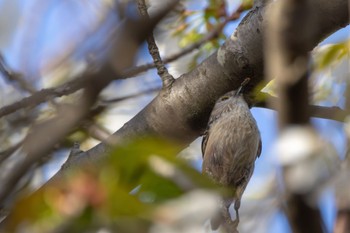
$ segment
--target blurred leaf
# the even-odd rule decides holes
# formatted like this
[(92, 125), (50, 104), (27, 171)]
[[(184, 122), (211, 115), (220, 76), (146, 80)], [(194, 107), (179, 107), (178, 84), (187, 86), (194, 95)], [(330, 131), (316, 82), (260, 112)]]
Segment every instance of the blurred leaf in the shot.
[(276, 88), (277, 88), (276, 86), (276, 82), (273, 78), (273, 80), (269, 81), (262, 90), (263, 92), (267, 93), (272, 96), (277, 97)]
[(179, 45), (182, 47), (184, 47), (188, 45), (189, 44), (193, 43), (197, 41), (203, 37), (203, 34), (200, 33), (196, 30), (194, 29), (188, 32), (184, 35), (183, 36), (179, 42)]
[(138, 192), (137, 191), (137, 196), (142, 200), (148, 202), (160, 202), (171, 199), (171, 198), (175, 198), (183, 194), (185, 192), (172, 181), (163, 177), (161, 177), (153, 172), (147, 172), (142, 178), (141, 180), (142, 184)]
[(254, 0), (243, 0), (241, 4), (242, 9), (244, 10), (248, 10), (252, 8), (254, 3)]
[(211, 8), (206, 8), (204, 12), (204, 13), (203, 17), (205, 21), (209, 21), (210, 18), (215, 18), (215, 13), (216, 13), (215, 9)]
[[(21, 225), (27, 228), (29, 233), (30, 231), (35, 229), (34, 224), (41, 227), (42, 231), (48, 230), (47, 225), (50, 225), (60, 220), (59, 216), (53, 211), (45, 200), (45, 196), (43, 190), (36, 192), (36, 195), (29, 195), (31, 196), (21, 198), (17, 203), (13, 209), (11, 213), (7, 218), (5, 223), (6, 225), (5, 230), (8, 232), (16, 232), (16, 229)], [(47, 220), (51, 218), (51, 222)]]
[(205, 23), (207, 24), (211, 20), (216, 23), (219, 22), (222, 17), (226, 17), (227, 16), (226, 11), (226, 2), (222, 0), (211, 0), (209, 3), (209, 4), (204, 10), (203, 18)]
[(261, 81), (257, 84), (259, 85), (256, 85), (253, 91), (253, 94), (255, 101), (259, 102), (263, 102), (268, 100), (266, 99), (270, 96), (268, 94), (267, 96), (265, 89), (263, 89), (267, 86), (267, 82), (264, 80)]
[(195, 189), (213, 189), (217, 188), (210, 180), (188, 164), (185, 160), (175, 157), (180, 150), (178, 145), (172, 142), (156, 138), (141, 138), (124, 144), (112, 150), (105, 161), (67, 172), (58, 182), (53, 183), (29, 196), (20, 199), (8, 219), (7, 228), (10, 232), (18, 230), (20, 226), (25, 226), (29, 232), (46, 232), (54, 230), (61, 232), (83, 232), (87, 229), (98, 226), (110, 226), (114, 229), (121, 229), (125, 232), (140, 232), (139, 228), (135, 227), (129, 231), (122, 220), (125, 219), (136, 224), (141, 223), (146, 227), (153, 222), (152, 213), (156, 208), (164, 202), (179, 198), (184, 194)]
[(82, 129), (80, 129), (76, 130), (77, 131), (71, 133), (66, 139), (66, 141), (70, 143), (70, 147), (72, 146), (74, 142), (81, 142), (86, 140), (90, 137), (89, 136), (86, 130)]
[(316, 51), (315, 57), (316, 65), (316, 69), (320, 70), (332, 65), (340, 61), (345, 56), (350, 54), (350, 40), (348, 40), (337, 44), (327, 45), (323, 46)]
[(180, 24), (176, 27), (174, 32), (173, 35), (174, 36), (178, 36), (182, 34), (188, 27), (189, 26), (188, 23), (183, 23), (181, 24)]
[(141, 199), (149, 199), (153, 202), (163, 201), (170, 198), (174, 198), (184, 193), (183, 188), (178, 186), (175, 181), (163, 176), (153, 169), (151, 167), (152, 157), (159, 156), (173, 166), (173, 168), (179, 169), (188, 175), (188, 179), (205, 180), (200, 186), (203, 187), (202, 185), (207, 185), (207, 187), (214, 187), (209, 185), (210, 181), (201, 175), (198, 171), (191, 167), (183, 160), (176, 157), (180, 147), (171, 142), (159, 139), (151, 138), (136, 140), (122, 147), (120, 147), (111, 153), (111, 158), (109, 163), (115, 170), (119, 171), (119, 184), (127, 187), (130, 191), (140, 184), (141, 186), (136, 194)]

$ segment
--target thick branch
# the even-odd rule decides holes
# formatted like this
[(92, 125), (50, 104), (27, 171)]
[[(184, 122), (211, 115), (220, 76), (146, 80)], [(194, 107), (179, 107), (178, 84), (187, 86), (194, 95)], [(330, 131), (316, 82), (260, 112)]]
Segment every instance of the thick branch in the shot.
[[(160, 92), (158, 96), (146, 107), (114, 134), (114, 139), (120, 140), (149, 133), (171, 137), (181, 141), (186, 145), (190, 143), (201, 134), (206, 126), (211, 110), (217, 98), (229, 90), (237, 88), (245, 77), (251, 77), (250, 90), (263, 79), (264, 68), (263, 49), (263, 38), (262, 33), (265, 29), (263, 14), (266, 9), (263, 5), (252, 9), (242, 21), (234, 33), (217, 52), (213, 54), (194, 69), (177, 79), (168, 93)], [(315, 13), (323, 17), (317, 17), (318, 26), (311, 40), (312, 42), (307, 49), (311, 50), (323, 39), (340, 28), (345, 26), (349, 23), (348, 0), (335, 0), (331, 2), (324, 0), (311, 0)], [(102, 158), (108, 148), (105, 143), (101, 143), (83, 154), (73, 163), (77, 166), (83, 162)]]
[[(71, 94), (83, 88), (88, 81), (88, 75), (84, 75), (73, 80), (67, 82), (57, 87), (44, 89), (33, 93), (32, 95), (24, 98), (12, 104), (0, 108), (0, 118), (10, 114), (24, 108), (32, 108), (42, 103), (55, 98), (60, 97)], [(227, 20), (223, 23), (221, 23), (203, 38), (196, 42), (186, 47), (182, 50), (163, 59), (163, 63), (169, 63), (174, 61), (188, 54), (214, 38), (215, 38), (229, 20)], [(156, 68), (155, 63), (149, 63), (134, 67), (128, 69), (121, 75), (120, 79), (124, 79), (132, 77), (147, 70), (151, 69)], [(235, 14), (237, 15), (232, 15), (231, 20), (239, 18), (239, 14)], [(109, 76), (113, 76), (114, 74), (110, 72)]]
[[(265, 7), (254, 7), (242, 21), (232, 36), (220, 47), (218, 51), (210, 56), (193, 70), (183, 75), (175, 81), (169, 94), (165, 95), (161, 92), (154, 100), (132, 119), (113, 135), (117, 138), (126, 138), (149, 133), (153, 133), (170, 137), (180, 140), (186, 144), (191, 142), (201, 134), (206, 125), (211, 110), (217, 98), (226, 92), (232, 89), (237, 88), (245, 77), (250, 77), (252, 81), (249, 84), (251, 89), (263, 79), (264, 64), (262, 44), (263, 38), (262, 33), (265, 29), (263, 15)], [(315, 47), (322, 39), (339, 29), (347, 25), (349, 21), (348, 4), (348, 0), (337, 0), (333, 1), (319, 0), (312, 0), (310, 2), (316, 15), (321, 16), (315, 19), (317, 26), (310, 40), (311, 41), (306, 49), (309, 51)], [(103, 143), (88, 151), (88, 157), (94, 157), (107, 149)]]
[[(211, 110), (217, 98), (226, 92), (232, 89), (237, 88), (245, 77), (250, 77), (252, 81), (249, 84), (251, 89), (262, 80), (264, 69), (262, 33), (264, 30), (264, 25), (263, 14), (266, 7), (255, 7), (242, 21), (236, 31), (217, 52), (210, 56), (205, 61), (190, 72), (182, 76), (175, 81), (170, 91), (166, 93), (162, 92), (147, 106), (131, 120), (113, 135), (117, 139), (125, 139), (135, 136), (151, 133), (174, 138), (181, 141), (185, 144), (190, 143), (201, 134), (206, 125)], [(338, 29), (347, 25), (349, 21), (348, 6), (348, 0), (336, 0), (332, 1), (320, 0), (311, 0), (313, 6), (318, 15), (322, 15), (322, 17), (317, 17), (318, 22), (318, 26), (315, 33), (312, 38), (312, 42), (307, 49), (310, 50), (325, 37)], [(87, 160), (100, 158), (107, 149), (106, 144), (101, 143), (87, 152), (79, 155), (79, 159), (75, 159), (73, 164), (77, 165)]]
[[(0, 118), (10, 114), (24, 108), (31, 108), (35, 107), (40, 104), (49, 100), (71, 94), (83, 88), (86, 83), (88, 83), (88, 73), (73, 80), (67, 82), (57, 87), (44, 89), (34, 92), (29, 96), (22, 99), (16, 102), (0, 108)], [(211, 31), (204, 37), (198, 41), (191, 44), (180, 51), (167, 57), (163, 58), (163, 63), (169, 63), (174, 61), (190, 53), (204, 44), (218, 36), (218, 35), (229, 21), (238, 19), (243, 9), (239, 9), (238, 11), (234, 13), (223, 22), (219, 24)], [(141, 73), (150, 69), (156, 68), (156, 65), (153, 63), (148, 63), (146, 64), (130, 68), (123, 72), (120, 79), (124, 79), (128, 78), (133, 77)], [(113, 76), (114, 74), (110, 72), (109, 76)]]

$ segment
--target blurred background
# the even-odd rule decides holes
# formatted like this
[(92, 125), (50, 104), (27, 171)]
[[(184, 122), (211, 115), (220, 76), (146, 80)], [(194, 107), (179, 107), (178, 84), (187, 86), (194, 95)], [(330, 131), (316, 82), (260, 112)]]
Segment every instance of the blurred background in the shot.
[[(136, 6), (128, 5), (127, 1), (97, 0), (0, 0), (0, 53), (8, 69), (19, 74), (31, 87), (26, 89), (15, 81), (7, 79), (4, 73), (0, 74), (0, 108), (13, 103), (28, 95), (33, 91), (56, 86), (76, 77), (91, 66), (97, 66), (104, 61), (109, 43), (108, 37), (122, 19), (114, 2), (122, 4), (132, 15)], [(256, 163), (255, 172), (242, 199), (240, 232), (291, 232), (281, 206), (282, 197), (279, 162), (276, 154), (277, 122), (276, 112), (265, 108), (252, 108), (252, 112), (258, 124), (262, 137), (263, 151)], [(80, 141), (82, 150), (87, 150), (100, 142), (100, 139), (117, 130), (137, 113), (155, 97), (162, 84), (155, 69), (141, 73), (133, 78), (115, 81), (102, 92), (101, 102), (106, 104), (105, 110), (95, 118), (97, 130), (93, 133), (87, 128), (80, 129), (71, 135), (65, 144), (57, 150), (49, 161), (35, 171), (30, 179), (30, 186), (34, 189), (38, 188), (58, 170), (66, 159), (73, 142)], [(204, 37), (242, 4), (250, 5), (251, 1), (228, 0), (224, 1), (200, 0), (185, 0), (155, 29), (155, 36), (162, 56), (165, 57), (178, 52), (188, 45)], [(312, 93), (311, 99), (314, 105), (344, 107), (350, 74), (348, 42), (350, 38), (348, 26), (332, 35), (320, 43), (312, 52), (314, 68), (310, 82)], [(43, 119), (53, 114), (52, 106), (47, 103), (28, 110), (22, 110), (0, 119), (0, 152), (22, 141), (33, 119)], [(218, 48), (224, 41), (226, 37), (230, 36), (246, 13), (244, 11), (238, 19), (227, 23), (218, 37), (179, 59), (167, 65), (171, 74), (176, 78), (190, 70)], [(347, 123), (324, 119), (313, 118), (312, 122), (324, 140), (330, 143), (335, 149), (337, 156), (344, 158), (348, 147), (345, 127), (349, 127)], [(334, 191), (331, 182), (320, 189), (318, 200), (327, 229), (331, 231), (335, 219), (336, 211), (334, 199)], [(201, 171), (201, 138), (199, 138), (180, 154), (196, 169)], [(135, 64), (140, 65), (152, 62), (145, 43), (139, 50)], [(148, 0), (150, 14), (162, 0)], [(341, 49), (347, 50), (343, 56), (330, 55), (331, 51), (335, 54)], [(273, 83), (268, 85), (265, 91), (274, 95)], [(209, 232), (208, 222), (203, 225), (203, 232)], [(1, 169), (11, 169), (9, 164), (1, 164)], [(72, 95), (60, 98), (69, 102)], [(102, 102), (110, 99), (118, 99), (111, 102)]]

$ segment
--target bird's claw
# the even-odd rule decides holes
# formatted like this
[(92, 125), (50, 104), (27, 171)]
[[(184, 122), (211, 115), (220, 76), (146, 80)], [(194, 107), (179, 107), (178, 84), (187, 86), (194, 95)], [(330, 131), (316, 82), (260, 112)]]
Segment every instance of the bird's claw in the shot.
[(227, 210), (223, 215), (224, 219), (224, 223), (223, 226), (226, 232), (227, 233), (239, 233), (237, 229), (239, 222), (239, 217), (240, 216), (236, 215), (236, 219), (234, 221), (232, 220), (229, 212), (227, 208)]
[(238, 226), (238, 221), (236, 220), (232, 221), (231, 219), (227, 221), (225, 221), (224, 226), (225, 232), (228, 233), (239, 233), (237, 228)]

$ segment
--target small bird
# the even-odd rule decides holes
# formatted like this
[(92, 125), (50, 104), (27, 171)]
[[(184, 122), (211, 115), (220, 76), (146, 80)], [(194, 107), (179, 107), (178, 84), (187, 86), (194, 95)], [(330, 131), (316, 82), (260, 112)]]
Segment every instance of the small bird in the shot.
[[(243, 193), (254, 171), (254, 165), (256, 158), (260, 156), (262, 146), (260, 133), (256, 122), (251, 113), (248, 105), (243, 96), (242, 91), (243, 87), (250, 81), (248, 77), (241, 85), (237, 91), (228, 92), (217, 101), (212, 111), (209, 121), (207, 129), (204, 134), (202, 144), (203, 162), (202, 171), (219, 184), (225, 187), (232, 189), (232, 196), (227, 197), (223, 197), (222, 204), (219, 215), (211, 220), (211, 226), (214, 231), (222, 224), (226, 231), (230, 232), (237, 232), (237, 228), (239, 221), (239, 216), (238, 211)], [(229, 207), (233, 202), (236, 215), (235, 221), (232, 221), (229, 211)]]

